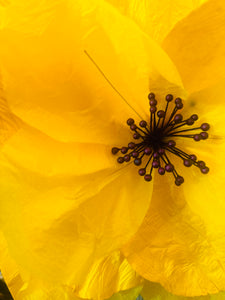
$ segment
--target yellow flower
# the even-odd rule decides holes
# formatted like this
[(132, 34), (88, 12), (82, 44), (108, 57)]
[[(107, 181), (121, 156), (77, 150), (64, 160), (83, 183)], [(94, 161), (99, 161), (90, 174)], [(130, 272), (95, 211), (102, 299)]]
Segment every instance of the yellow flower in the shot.
[[(107, 299), (114, 293), (112, 300), (134, 299), (142, 291), (145, 300), (164, 296), (175, 300), (186, 298), (178, 296), (198, 296), (225, 290), (225, 265), (224, 214), (225, 210), (223, 156), (224, 147), (223, 132), (224, 105), (223, 100), (225, 65), (224, 22), (225, 4), (220, 0), (198, 1), (188, 1), (185, 7), (180, 0), (173, 8), (171, 1), (164, 1), (158, 6), (156, 1), (118, 1), (64, 0), (28, 1), (0, 1), (1, 115), (0, 193), (1, 205), (1, 245), (0, 268), (15, 299)], [(185, 179), (185, 183), (180, 187), (175, 186), (173, 175), (161, 176), (155, 173), (153, 182), (147, 182), (137, 174), (137, 168), (134, 164), (120, 166), (111, 152), (111, 148), (125, 145), (133, 139), (125, 123), (128, 118), (149, 120), (148, 96), (149, 92), (154, 92), (158, 101), (158, 106), (164, 108), (166, 94), (184, 99), (184, 116), (189, 117), (194, 113), (199, 114), (199, 123), (210, 122), (210, 139), (197, 143), (193, 141), (182, 142), (182, 148), (188, 153), (194, 153), (210, 166), (210, 172), (204, 176), (196, 167), (186, 168), (171, 155), (174, 164)], [(148, 281), (159, 282), (168, 292), (160, 286)]]

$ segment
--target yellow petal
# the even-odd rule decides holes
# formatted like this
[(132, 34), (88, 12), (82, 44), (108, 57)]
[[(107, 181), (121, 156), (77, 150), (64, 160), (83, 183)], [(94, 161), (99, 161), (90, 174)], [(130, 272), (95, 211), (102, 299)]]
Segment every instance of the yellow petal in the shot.
[(174, 187), (173, 178), (167, 177), (161, 178), (155, 176), (152, 201), (148, 212), (142, 225), (132, 240), (124, 249), (128, 260), (139, 274), (151, 281), (158, 281), (169, 291), (178, 295), (195, 296), (218, 292), (225, 289), (224, 281), (225, 277), (225, 241), (224, 237), (225, 223), (224, 219), (225, 207), (224, 201), (225, 197), (224, 186), (225, 173), (223, 168), (225, 143), (223, 135), (224, 124), (224, 104), (213, 105), (214, 94), (207, 99), (209, 105), (205, 105), (203, 100), (206, 90), (201, 93), (197, 93), (194, 98), (197, 102), (196, 108), (203, 112), (203, 120), (211, 123), (210, 138), (197, 144), (193, 141), (185, 144), (189, 153), (196, 153), (199, 160), (204, 160), (210, 168), (209, 174), (203, 175), (193, 167), (187, 170), (176, 162), (178, 173), (184, 176), (185, 182), (181, 188)]
[[(117, 249), (136, 232), (144, 217), (151, 198), (151, 189), (146, 189), (146, 183), (137, 174), (137, 168), (131, 164), (122, 168), (114, 167), (115, 162), (112, 164), (107, 162), (111, 161), (111, 153), (107, 154), (105, 149), (95, 145), (91, 145), (90, 154), (78, 156), (86, 148), (81, 148), (77, 145), (60, 144), (29, 127), (24, 126), (3, 145), (0, 158), (1, 168), (1, 215), (0, 222), (9, 246), (9, 252), (23, 271), (40, 278), (44, 278), (45, 281), (70, 283), (75, 285), (82, 282), (85, 277), (89, 267), (94, 261)], [(94, 151), (98, 152), (98, 157)]]
[(163, 41), (166, 36), (175, 25), (178, 22), (188, 15), (188, 14), (208, 0), (196, 0), (198, 1), (188, 0), (185, 1), (181, 0), (160, 0), (162, 1), (148, 0), (143, 1), (137, 0), (106, 0), (115, 6), (124, 14), (135, 21), (141, 28), (144, 31), (155, 40), (160, 43)]
[[(211, 198), (214, 187), (210, 190), (210, 182), (208, 179), (208, 188), (205, 192), (201, 184), (197, 184), (193, 181), (186, 184), (183, 189), (174, 185), (174, 180), (168, 176), (161, 178), (155, 176), (154, 190), (151, 205), (142, 225), (130, 242), (124, 248), (124, 252), (126, 257), (138, 274), (151, 281), (155, 281), (159, 282), (170, 292), (178, 295), (187, 296), (192, 296), (205, 295), (209, 293), (217, 293), (221, 290), (225, 290), (225, 274), (224, 270), (225, 262), (225, 255), (224, 224), (219, 228), (212, 223), (218, 216), (214, 213), (214, 219), (210, 218), (203, 217), (205, 210), (212, 208), (206, 204), (214, 199), (216, 208), (225, 210), (222, 202), (224, 198), (222, 195), (219, 199)], [(197, 186), (201, 194), (197, 206), (201, 202), (201, 207), (204, 212), (199, 211), (193, 211), (189, 204), (192, 198), (197, 199), (191, 191), (188, 195), (188, 188), (193, 190), (193, 186)], [(210, 195), (206, 194), (210, 191)]]
[(144, 300), (223, 300), (225, 296), (225, 292), (221, 292), (217, 294), (204, 296), (194, 297), (187, 297), (177, 296), (170, 293), (164, 289), (161, 285), (157, 283), (149, 282), (145, 281), (144, 284), (141, 294), (142, 295)]
[[(34, 33), (27, 35), (21, 29), (13, 30), (6, 26), (0, 33), (0, 39), (2, 46), (0, 50), (4, 87), (11, 110), (24, 121), (49, 135), (55, 139), (66, 142), (92, 142), (110, 144), (118, 142), (118, 134), (129, 115), (145, 117), (148, 106), (147, 94), (151, 90), (160, 89), (163, 83), (165, 90), (171, 87), (179, 89), (181, 81), (175, 67), (163, 51), (130, 21), (123, 17), (114, 9), (105, 3), (100, 3), (96, 6), (84, 1), (80, 3), (78, 1), (61, 10), (59, 17), (52, 20), (41, 34)], [(85, 53), (84, 49), (88, 52), (110, 81), (126, 99), (120, 97)], [(30, 9), (26, 8), (28, 15)], [(120, 135), (125, 136), (122, 131)]]
[(36, 0), (27, 1), (23, 0), (0, 0), (0, 29), (9, 28), (13, 30), (18, 30), (22, 31), (27, 34), (35, 33), (40, 34), (45, 30), (48, 25), (54, 18), (58, 17), (61, 10), (66, 8), (66, 1), (62, 0), (45, 0), (38, 3)]
[[(141, 279), (134, 271), (128, 263), (126, 259), (122, 256), (119, 251), (111, 254), (111, 255), (101, 259), (92, 266), (84, 283), (78, 291), (78, 295), (83, 298), (94, 299), (98, 300), (105, 299), (117, 292), (130, 289), (141, 285)], [(131, 291), (136, 295), (136, 291), (140, 289), (136, 289)], [(117, 299), (114, 294), (114, 298)]]
[(217, 81), (225, 76), (224, 66), (225, 62), (225, 52), (224, 33), (225, 27), (224, 23), (225, 13), (225, 3), (221, 0), (216, 1), (210, 0), (194, 11), (188, 16), (178, 23), (163, 42), (163, 47), (177, 67), (182, 78), (185, 88), (190, 92), (198, 91), (217, 82)]

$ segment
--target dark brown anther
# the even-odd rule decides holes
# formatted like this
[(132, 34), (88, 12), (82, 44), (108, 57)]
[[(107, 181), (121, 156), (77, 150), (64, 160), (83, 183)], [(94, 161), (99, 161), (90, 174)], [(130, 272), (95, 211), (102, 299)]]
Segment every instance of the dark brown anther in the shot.
[(111, 151), (112, 151), (112, 155), (113, 153), (114, 155), (118, 153), (120, 149), (116, 147), (113, 147)]
[(197, 114), (193, 114), (191, 117), (192, 120), (197, 121), (198, 119), (198, 115)]
[(153, 157), (154, 158), (156, 159), (160, 157), (159, 153), (158, 152), (154, 152)]
[(161, 167), (159, 167), (158, 170), (158, 172), (160, 175), (164, 175), (165, 173), (165, 169)]
[(118, 163), (122, 164), (124, 161), (124, 157), (120, 157), (117, 159)]
[(141, 122), (140, 120), (140, 124), (139, 122), (140, 127), (145, 128), (147, 126), (147, 122), (143, 120)]
[(150, 112), (153, 113), (155, 113), (157, 111), (157, 107), (155, 106), (151, 106), (150, 108)]
[(184, 159), (183, 164), (187, 167), (193, 166), (192, 165), (192, 161), (189, 159)]
[(200, 169), (203, 174), (207, 174), (209, 172), (209, 168), (205, 166), (206, 167), (204, 167)]
[(125, 155), (124, 157), (124, 161), (127, 162), (131, 161), (130, 160), (130, 155)]
[(165, 111), (161, 110), (160, 109), (157, 113), (158, 118), (164, 118), (165, 116)]
[(181, 176), (177, 176), (175, 182), (176, 185), (179, 186), (184, 182), (184, 178)]
[(194, 140), (196, 141), (200, 141), (202, 138), (200, 134), (195, 134), (193, 137)]
[(208, 133), (206, 132), (201, 132), (200, 134), (202, 139), (204, 140), (208, 138)]
[(174, 121), (175, 123), (179, 123), (183, 120), (183, 116), (181, 114), (177, 114), (176, 116), (175, 114)]
[(134, 133), (133, 136), (134, 139), (139, 139), (140, 138), (140, 134), (136, 133)]
[(178, 97), (175, 99), (175, 104), (182, 103), (182, 99)]
[(130, 127), (131, 130), (134, 131), (138, 128), (137, 127), (135, 124), (132, 124)]
[(174, 166), (171, 164), (166, 164), (165, 169), (167, 172), (172, 172), (174, 170)]
[(204, 131), (208, 131), (210, 129), (210, 125), (207, 123), (203, 123), (200, 128)]
[(166, 151), (162, 148), (161, 147), (158, 151), (159, 155), (163, 155), (165, 152)]
[(134, 164), (138, 166), (141, 165), (142, 161), (140, 158), (136, 158), (134, 161)]
[(160, 165), (159, 166), (159, 161), (158, 160), (154, 160), (152, 163), (152, 167), (154, 168), (158, 168)]
[(151, 181), (152, 180), (152, 176), (150, 174), (146, 174), (144, 177), (145, 180), (147, 181)]
[(176, 143), (174, 140), (170, 140), (170, 142), (169, 140), (167, 144), (168, 146), (169, 147), (175, 147)]
[(140, 176), (144, 176), (146, 173), (146, 169), (145, 168), (141, 168), (141, 170), (140, 168), (138, 172)]
[(122, 147), (121, 149), (121, 153), (124, 154), (126, 154), (128, 150), (128, 148), (126, 147)]
[(127, 125), (129, 125), (130, 127), (130, 125), (134, 124), (134, 119), (130, 118), (127, 120)]
[(171, 102), (173, 99), (173, 95), (169, 94), (166, 96), (166, 100), (167, 102)]
[(152, 153), (152, 149), (150, 147), (146, 147), (144, 150), (144, 152), (146, 155), (150, 155)]
[(149, 101), (150, 100), (155, 99), (155, 94), (153, 93), (149, 93), (148, 96)]
[(183, 107), (183, 103), (181, 102), (179, 103), (177, 103), (176, 106), (177, 109), (182, 109)]
[(190, 126), (194, 124), (194, 120), (190, 118), (190, 120), (189, 118), (186, 122), (186, 124)]
[(204, 168), (205, 166), (205, 162), (203, 161), (198, 161), (197, 164), (199, 168)]
[[(184, 107), (181, 98), (177, 98), (173, 100), (173, 95), (169, 94), (165, 96), (166, 100), (165, 109), (157, 111), (157, 101), (154, 93), (149, 93), (150, 116), (149, 121), (141, 120), (138, 127), (133, 118), (128, 118), (127, 123), (133, 133), (133, 139), (139, 141), (137, 142), (131, 141), (128, 145), (120, 148), (114, 146), (111, 150), (114, 155), (120, 152), (125, 156), (118, 157), (117, 160), (119, 164), (132, 161), (136, 166), (144, 165), (138, 169), (138, 174), (144, 177), (144, 180), (148, 182), (152, 180), (152, 171), (157, 172), (160, 176), (168, 173), (175, 178), (175, 186), (179, 186), (184, 182), (184, 178), (180, 175), (178, 175), (178, 171), (173, 163), (173, 158), (174, 154), (177, 158), (181, 159), (185, 167), (196, 167), (200, 170), (202, 174), (207, 174), (209, 170), (204, 161), (198, 160), (195, 154), (187, 154), (179, 145), (183, 146), (186, 144), (182, 144), (181, 138), (188, 138), (198, 142), (206, 139), (210, 136), (207, 131), (211, 128), (207, 122), (200, 125), (191, 127), (199, 118), (197, 114), (193, 114), (188, 118), (183, 121), (183, 114), (176, 112)], [(169, 103), (173, 101), (175, 107), (169, 110)]]
[(151, 99), (149, 103), (150, 105), (151, 106), (156, 106), (157, 104), (157, 100), (153, 99), (152, 100)]
[(197, 159), (196, 155), (192, 154), (189, 156), (192, 161), (196, 161)]
[(135, 143), (131, 142), (128, 144), (128, 148), (130, 149), (134, 149), (136, 145)]
[(135, 151), (133, 153), (132, 151), (132, 156), (133, 158), (137, 158), (139, 156), (139, 152)]

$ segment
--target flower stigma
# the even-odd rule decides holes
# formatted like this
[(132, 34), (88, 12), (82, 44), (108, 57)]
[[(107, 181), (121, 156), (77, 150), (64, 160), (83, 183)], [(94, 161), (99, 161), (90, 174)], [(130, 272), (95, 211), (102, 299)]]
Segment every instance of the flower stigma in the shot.
[[(183, 120), (183, 115), (178, 112), (183, 108), (182, 98), (177, 98), (173, 101), (173, 95), (169, 94), (165, 96), (166, 104), (165, 110), (157, 110), (157, 101), (154, 93), (150, 93), (148, 96), (150, 108), (150, 118), (149, 123), (144, 120), (139, 121), (139, 127), (132, 118), (127, 119), (127, 124), (133, 132), (133, 137), (135, 141), (131, 141), (128, 145), (120, 148), (116, 147), (112, 147), (112, 154), (116, 155), (116, 154), (120, 153), (123, 155), (118, 157), (117, 161), (119, 164), (131, 162), (131, 159), (136, 166), (140, 166), (144, 164), (138, 171), (139, 176), (144, 176), (145, 181), (151, 181), (153, 169), (156, 169), (160, 175), (164, 175), (166, 173), (170, 173), (174, 176), (176, 185), (179, 186), (184, 182), (184, 178), (178, 174), (177, 170), (168, 156), (169, 153), (178, 157), (182, 160), (185, 167), (195, 166), (200, 170), (202, 174), (206, 174), (210, 171), (203, 160), (197, 160), (196, 154), (188, 154), (176, 146), (176, 137), (183, 138), (189, 138), (197, 142), (208, 139), (208, 135), (207, 131), (211, 128), (208, 123), (204, 123), (197, 127), (187, 128), (194, 125), (198, 118), (197, 114), (190, 115), (192, 116), (187, 119)], [(167, 116), (170, 102), (174, 102), (174, 107), (170, 115)]]

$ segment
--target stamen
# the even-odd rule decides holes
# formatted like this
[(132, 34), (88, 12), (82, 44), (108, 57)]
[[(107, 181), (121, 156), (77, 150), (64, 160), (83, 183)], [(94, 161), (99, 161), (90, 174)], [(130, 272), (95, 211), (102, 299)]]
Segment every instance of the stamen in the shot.
[(176, 186), (180, 186), (184, 182), (184, 178), (177, 171), (173, 163), (167, 154), (174, 155), (181, 159), (185, 167), (189, 167), (194, 166), (200, 169), (202, 174), (207, 174), (209, 170), (204, 161), (198, 160), (195, 154), (188, 154), (176, 146), (176, 137), (190, 138), (197, 142), (202, 140), (206, 140), (209, 136), (207, 132), (210, 128), (209, 123), (202, 123), (199, 127), (187, 128), (184, 126), (192, 126), (198, 119), (198, 115), (196, 114), (191, 115), (188, 119), (183, 120), (183, 115), (177, 112), (183, 108), (183, 104), (181, 98), (176, 98), (174, 101), (175, 105), (170, 115), (167, 118), (169, 103), (173, 102), (173, 95), (169, 94), (165, 97), (166, 103), (165, 109), (157, 111), (157, 101), (154, 93), (150, 93), (148, 96), (150, 108), (150, 116), (149, 125), (145, 120), (141, 120), (138, 127), (132, 117), (127, 120), (127, 124), (133, 132), (133, 138), (140, 141), (139, 143), (131, 142), (128, 145), (121, 148), (115, 147), (112, 148), (112, 154), (117, 155), (120, 151), (124, 156), (118, 157), (117, 161), (121, 164), (125, 162), (129, 162), (132, 158), (134, 165), (139, 166), (145, 161), (145, 167), (143, 167), (138, 170), (138, 174), (144, 177), (145, 181), (152, 181), (152, 173), (154, 169), (158, 169), (158, 174), (162, 176), (167, 173), (171, 173), (174, 177)]

